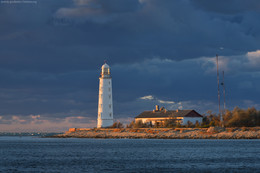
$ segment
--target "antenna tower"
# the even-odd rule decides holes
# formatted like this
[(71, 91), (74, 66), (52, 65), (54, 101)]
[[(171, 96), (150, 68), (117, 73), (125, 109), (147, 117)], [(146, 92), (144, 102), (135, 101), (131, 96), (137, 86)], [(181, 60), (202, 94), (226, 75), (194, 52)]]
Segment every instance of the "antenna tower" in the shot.
[(226, 106), (225, 93), (225, 89), (224, 76), (224, 70), (223, 72), (223, 80), (221, 84), (223, 86), (223, 90), (224, 104), (224, 114), (226, 110)]
[(218, 60), (218, 54), (216, 54), (216, 58), (217, 68), (217, 77), (218, 91), (218, 105), (219, 109), (220, 119), (221, 125), (223, 121), (222, 116), (220, 105), (220, 95), (219, 80), (219, 75)]

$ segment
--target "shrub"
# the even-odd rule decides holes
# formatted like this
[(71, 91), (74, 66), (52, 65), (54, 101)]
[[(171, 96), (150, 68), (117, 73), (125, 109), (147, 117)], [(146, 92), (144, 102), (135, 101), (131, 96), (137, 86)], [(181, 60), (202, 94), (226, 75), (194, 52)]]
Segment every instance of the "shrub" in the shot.
[[(236, 106), (233, 110), (233, 111), (226, 110), (224, 114), (223, 115), (223, 123), (225, 127), (249, 127), (260, 126), (260, 111), (257, 111), (254, 107), (246, 109), (241, 109), (237, 107)], [(220, 117), (220, 115), (217, 116), (210, 111), (209, 110), (205, 116), (204, 114), (202, 125), (201, 124), (202, 127), (213, 126), (221, 126)]]
[(136, 128), (143, 128), (147, 126), (141, 121), (138, 121), (134, 123), (133, 127)]
[(190, 128), (194, 128), (196, 126), (194, 125), (193, 124), (193, 123), (189, 121), (188, 120), (186, 127)]
[(195, 127), (197, 128), (201, 127), (200, 126), (199, 122), (197, 121), (196, 120)]
[(114, 122), (112, 126), (110, 127), (113, 128), (124, 128), (123, 124), (120, 122)]
[(172, 128), (176, 127), (176, 125), (175, 121), (171, 119), (168, 119), (163, 122), (163, 126), (161, 127), (168, 128)]
[(133, 128), (135, 123), (133, 120), (129, 125), (126, 126), (126, 128)]

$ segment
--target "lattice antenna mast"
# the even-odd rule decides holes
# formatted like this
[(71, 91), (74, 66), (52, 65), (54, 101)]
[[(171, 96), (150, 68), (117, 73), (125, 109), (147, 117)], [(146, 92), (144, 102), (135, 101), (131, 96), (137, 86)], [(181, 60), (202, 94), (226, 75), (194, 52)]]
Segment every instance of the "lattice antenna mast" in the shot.
[(217, 77), (218, 91), (218, 105), (219, 109), (220, 119), (221, 125), (223, 121), (222, 122), (222, 117), (220, 105), (220, 95), (219, 80), (219, 74), (218, 59), (218, 54), (216, 54), (216, 58), (217, 70)]
[(223, 80), (221, 84), (223, 86), (223, 90), (224, 104), (224, 114), (226, 110), (226, 106), (225, 93), (225, 89), (224, 76), (224, 70), (223, 72)]

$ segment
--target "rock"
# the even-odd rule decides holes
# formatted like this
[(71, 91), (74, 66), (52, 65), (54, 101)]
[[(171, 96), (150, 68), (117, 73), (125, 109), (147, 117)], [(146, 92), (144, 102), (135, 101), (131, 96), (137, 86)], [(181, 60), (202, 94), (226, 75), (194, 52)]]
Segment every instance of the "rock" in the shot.
[(160, 129), (151, 129), (153, 128), (147, 129), (123, 129), (119, 131), (114, 129), (105, 129), (99, 130), (95, 129), (87, 130), (77, 130), (74, 132), (67, 132), (63, 134), (53, 136), (51, 137), (64, 138), (72, 138), (70, 137), (77, 138), (129, 138), (134, 139), (145, 138), (152, 139), (156, 138), (161, 139), (260, 139), (260, 127), (247, 128), (246, 131), (241, 130), (244, 128), (229, 128), (215, 127), (211, 127), (207, 129), (192, 129), (188, 128), (174, 129)]
[(215, 133), (213, 132), (217, 133), (225, 131), (225, 128), (221, 127), (209, 127), (207, 131), (209, 133)]

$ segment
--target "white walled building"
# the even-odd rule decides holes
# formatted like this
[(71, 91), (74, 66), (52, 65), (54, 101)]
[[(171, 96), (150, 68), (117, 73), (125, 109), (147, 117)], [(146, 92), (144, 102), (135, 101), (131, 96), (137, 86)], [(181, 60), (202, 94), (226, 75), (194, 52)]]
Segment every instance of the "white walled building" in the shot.
[(194, 110), (166, 110), (163, 106), (160, 110), (158, 105), (157, 104), (155, 110), (151, 111), (145, 111), (140, 114), (136, 117), (135, 116), (135, 121), (142, 121), (142, 123), (148, 123), (153, 125), (162, 123), (166, 120), (174, 120), (182, 125), (187, 125), (189, 121), (190, 122), (194, 124), (196, 124), (197, 121), (200, 125), (202, 122), (202, 120), (203, 116), (198, 113)]
[(101, 70), (101, 74), (99, 78), (99, 92), (98, 107), (98, 111), (97, 128), (108, 127), (113, 125), (113, 111), (112, 92), (112, 78), (110, 72), (110, 68), (106, 63), (102, 66)]

